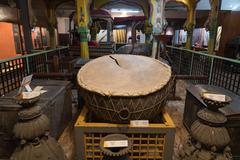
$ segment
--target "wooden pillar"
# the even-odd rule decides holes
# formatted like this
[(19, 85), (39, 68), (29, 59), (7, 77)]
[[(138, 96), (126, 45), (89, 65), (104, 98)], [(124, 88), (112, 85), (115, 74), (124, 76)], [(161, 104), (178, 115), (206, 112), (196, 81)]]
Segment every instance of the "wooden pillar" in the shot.
[(107, 43), (111, 44), (109, 43), (111, 43), (111, 39), (112, 25), (111, 20), (108, 20), (107, 23)]
[(56, 55), (54, 55), (53, 58), (53, 72), (59, 72), (60, 70), (59, 57)]
[(136, 42), (136, 27), (135, 29), (136, 25), (136, 23), (134, 20), (132, 23), (132, 32), (131, 30), (132, 34), (131, 36), (132, 38), (132, 44), (135, 44)]
[(50, 38), (50, 48), (56, 48), (56, 35), (55, 30), (57, 27), (57, 20), (56, 15), (55, 6), (49, 2), (49, 4), (47, 4), (47, 14), (48, 28), (47, 28), (49, 32)]
[(48, 28), (50, 39), (50, 48), (52, 49), (56, 48), (56, 39), (55, 28), (50, 27)]
[(165, 8), (166, 0), (151, 0), (151, 1), (153, 8), (153, 13), (151, 19), (153, 26), (153, 34), (157, 35), (161, 34), (164, 29), (166, 28), (167, 24), (167, 23), (165, 15)]
[(191, 49), (192, 47), (192, 41), (193, 31), (195, 27), (196, 23), (196, 8), (198, 1), (191, 1), (189, 0), (186, 4), (188, 12), (187, 20), (186, 21), (183, 27), (186, 32), (187, 30), (187, 39), (186, 46), (184, 46), (188, 49)]
[(22, 25), (18, 24), (19, 35), (20, 39), (21, 53), (23, 56), (25, 53), (24, 54), (25, 50), (23, 43), (24, 44), (22, 32), (21, 26)]
[[(166, 1), (164, 0), (151, 0), (151, 1), (153, 8), (152, 22), (153, 24), (153, 37), (160, 35), (163, 31), (167, 25), (167, 22), (165, 16), (165, 7)], [(158, 43), (157, 39), (153, 38), (152, 56), (153, 58), (157, 57), (157, 49)]]
[(191, 7), (191, 9), (188, 9), (188, 19), (185, 23), (183, 27), (186, 32), (187, 30), (187, 39), (186, 46), (184, 46), (188, 49), (191, 49), (192, 47), (192, 41), (193, 31), (195, 27), (195, 8), (194, 11)]
[(208, 53), (210, 54), (214, 54), (216, 39), (218, 27), (217, 18), (218, 20), (218, 14), (220, 6), (220, 0), (209, 0), (209, 2), (211, 6), (211, 11), (209, 15), (208, 19), (206, 23), (206, 27), (209, 31), (210, 33), (210, 37), (208, 45)]
[(24, 39), (25, 47), (27, 54), (30, 53), (33, 48), (31, 32), (31, 28), (29, 14), (28, 0), (17, 0), (19, 1), (20, 15), (21, 20), (23, 27)]
[[(72, 31), (72, 24), (71, 26), (73, 18), (75, 14), (75, 12), (72, 12), (70, 16), (69, 17), (69, 45), (73, 45), (72, 41), (73, 43), (73, 37), (75, 36), (71, 35), (75, 33), (73, 32)], [(73, 26), (73, 31), (74, 29), (74, 24)]]
[(42, 50), (43, 48), (43, 38), (42, 27), (40, 27), (40, 33), (41, 45)]
[(88, 32), (89, 14), (88, 10), (88, 6), (89, 0), (76, 0), (76, 19), (78, 27), (78, 31), (80, 34), (80, 53), (82, 58), (89, 59), (89, 55), (88, 40), (87, 36)]
[(145, 27), (144, 31), (145, 33), (145, 44), (150, 44), (151, 42), (152, 27), (152, 26), (151, 22), (145, 21)]
[(71, 28), (71, 23), (72, 19), (70, 15), (69, 18), (69, 45), (73, 44), (71, 42), (71, 33), (72, 35)]
[(93, 22), (91, 27), (90, 27), (91, 41), (97, 41), (97, 34), (100, 30), (100, 28), (98, 26), (98, 22)]

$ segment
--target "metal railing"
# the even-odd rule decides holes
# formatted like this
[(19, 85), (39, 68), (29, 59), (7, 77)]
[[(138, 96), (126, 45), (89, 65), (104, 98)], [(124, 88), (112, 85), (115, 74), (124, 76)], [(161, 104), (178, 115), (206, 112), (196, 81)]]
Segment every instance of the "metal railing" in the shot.
[(4, 95), (9, 92), (19, 87), (21, 82), (23, 78), (24, 77), (33, 73), (45, 72), (49, 72), (49, 68), (48, 61), (52, 59), (55, 54), (59, 57), (63, 56), (64, 54), (68, 53), (68, 47), (59, 47), (59, 48), (43, 51), (35, 51), (31, 54), (16, 57), (3, 60), (0, 60), (0, 96)]
[(240, 61), (223, 57), (208, 54), (191, 50), (171, 46), (167, 46), (168, 55), (170, 58), (171, 63), (172, 67), (174, 73), (178, 75), (203, 76), (207, 76), (206, 80), (195, 80), (191, 81), (195, 84), (197, 83), (204, 84), (209, 84), (221, 87), (233, 92), (238, 95), (240, 95)]

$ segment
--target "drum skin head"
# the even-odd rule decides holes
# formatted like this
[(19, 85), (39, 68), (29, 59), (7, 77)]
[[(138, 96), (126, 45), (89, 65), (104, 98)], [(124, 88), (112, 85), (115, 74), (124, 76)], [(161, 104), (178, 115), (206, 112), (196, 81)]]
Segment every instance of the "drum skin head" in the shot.
[(149, 95), (147, 94), (153, 93), (159, 90), (167, 84), (171, 78), (171, 68), (166, 64), (162, 62), (155, 59), (144, 56), (134, 55), (118, 54), (114, 54), (101, 57), (91, 61), (82, 67), (78, 73), (77, 77), (79, 85), (83, 88), (89, 91), (98, 93), (102, 95), (109, 96), (118, 96), (131, 97)]

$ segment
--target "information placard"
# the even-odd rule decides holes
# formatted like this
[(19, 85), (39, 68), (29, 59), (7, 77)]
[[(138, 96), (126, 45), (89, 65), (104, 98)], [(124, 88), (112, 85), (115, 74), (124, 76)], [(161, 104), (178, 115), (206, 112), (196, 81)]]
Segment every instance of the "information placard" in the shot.
[(149, 120), (131, 120), (130, 123), (131, 126), (134, 127), (148, 127), (149, 125)]
[(128, 147), (128, 140), (118, 140), (116, 141), (104, 141), (104, 148), (108, 148), (123, 147)]
[(226, 95), (220, 94), (206, 93), (203, 95), (207, 98), (215, 101), (224, 102), (226, 101)]
[(30, 85), (33, 75), (29, 75), (29, 76), (24, 77), (22, 81), (21, 85), (18, 92), (18, 95), (22, 93), (23, 91), (32, 92), (32, 90), (30, 86)]

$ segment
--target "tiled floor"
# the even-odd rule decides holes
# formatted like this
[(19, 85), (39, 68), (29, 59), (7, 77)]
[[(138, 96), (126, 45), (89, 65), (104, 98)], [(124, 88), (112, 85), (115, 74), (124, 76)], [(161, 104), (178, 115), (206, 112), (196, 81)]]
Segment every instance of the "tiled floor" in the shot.
[(178, 160), (178, 152), (181, 148), (183, 143), (187, 141), (186, 140), (188, 137), (188, 133), (184, 126), (182, 122), (184, 109), (186, 91), (186, 85), (183, 81), (179, 81), (177, 85), (177, 92), (176, 90), (177, 96), (180, 96), (182, 100), (180, 101), (169, 101), (166, 107), (165, 108), (166, 110), (170, 115), (173, 120), (176, 127), (175, 142), (174, 147), (174, 151), (173, 160)]
[(70, 122), (67, 128), (66, 128), (61, 136), (58, 141), (62, 147), (68, 160), (75, 160), (75, 152), (74, 135), (74, 122), (76, 121), (78, 114), (79, 116), (79, 111), (76, 104), (73, 104), (73, 117), (72, 122)]
[[(177, 86), (177, 96), (180, 96), (182, 100), (180, 101), (169, 101), (166, 106), (165, 108), (166, 110), (170, 115), (174, 122), (176, 126), (176, 133), (175, 138), (174, 151), (173, 160), (178, 160), (178, 152), (180, 148), (181, 150), (182, 145), (186, 140), (188, 136), (188, 133), (184, 127), (182, 123), (183, 114), (184, 108), (185, 96), (186, 92), (185, 89), (187, 84), (186, 83), (182, 81), (178, 81)], [(79, 114), (79, 112), (76, 106), (76, 104), (72, 104), (74, 105), (73, 110), (74, 115), (72, 121), (66, 129), (62, 135), (59, 140), (60, 145), (62, 146), (66, 155), (69, 160), (75, 160), (75, 151), (73, 126), (76, 119)]]

